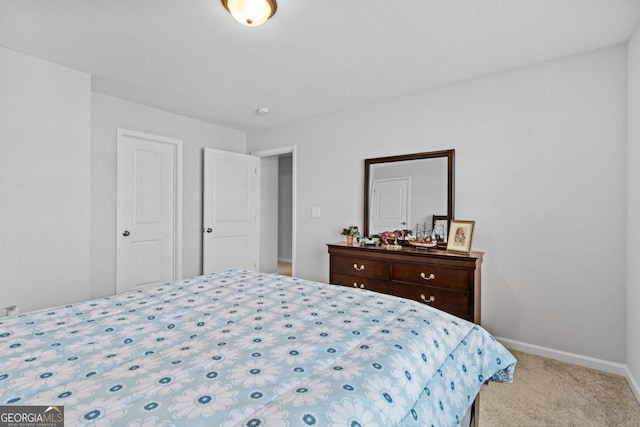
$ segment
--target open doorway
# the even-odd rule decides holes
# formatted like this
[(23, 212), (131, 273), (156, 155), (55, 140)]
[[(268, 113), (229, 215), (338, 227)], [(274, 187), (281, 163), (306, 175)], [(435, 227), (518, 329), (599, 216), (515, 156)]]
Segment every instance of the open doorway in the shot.
[(296, 157), (295, 146), (273, 149), (251, 153), (261, 158), (260, 179), (260, 259), (259, 271), (267, 273), (276, 273), (289, 276), (295, 276), (296, 240)]
[(283, 275), (292, 276), (292, 237), (293, 187), (293, 169), (292, 154), (288, 153), (278, 156), (278, 239), (277, 250), (278, 256), (277, 273)]

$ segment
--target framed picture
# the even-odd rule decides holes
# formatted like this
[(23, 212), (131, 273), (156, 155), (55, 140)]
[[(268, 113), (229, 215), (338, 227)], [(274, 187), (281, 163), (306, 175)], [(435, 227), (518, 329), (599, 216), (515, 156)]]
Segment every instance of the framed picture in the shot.
[(474, 231), (475, 221), (452, 220), (450, 226), (449, 234), (447, 244), (447, 251), (451, 251), (465, 253), (470, 253)]
[(437, 242), (446, 243), (448, 234), (448, 220), (447, 216), (433, 215), (432, 226), (433, 233), (435, 236)]

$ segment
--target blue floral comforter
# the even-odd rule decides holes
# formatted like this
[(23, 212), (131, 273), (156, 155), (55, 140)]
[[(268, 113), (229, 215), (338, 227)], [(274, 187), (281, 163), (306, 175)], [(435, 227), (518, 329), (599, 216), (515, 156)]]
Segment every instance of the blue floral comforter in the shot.
[(419, 303), (382, 294), (280, 276), (233, 270), (118, 295), (0, 319), (0, 404), (64, 405), (66, 425), (133, 426), (381, 426), (454, 426), (466, 412), (483, 382), (490, 379), (510, 383), (516, 359), (481, 327)]

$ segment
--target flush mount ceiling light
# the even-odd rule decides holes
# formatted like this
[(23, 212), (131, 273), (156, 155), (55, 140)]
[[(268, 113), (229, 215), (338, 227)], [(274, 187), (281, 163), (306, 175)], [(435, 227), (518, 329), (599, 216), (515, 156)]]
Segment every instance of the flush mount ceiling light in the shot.
[(262, 24), (275, 14), (277, 7), (276, 0), (221, 0), (223, 5), (238, 22), (248, 26), (258, 26)]

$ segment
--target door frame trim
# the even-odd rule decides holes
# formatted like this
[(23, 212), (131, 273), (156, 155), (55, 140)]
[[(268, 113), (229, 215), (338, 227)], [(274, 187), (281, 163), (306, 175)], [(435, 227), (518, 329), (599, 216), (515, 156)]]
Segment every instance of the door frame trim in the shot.
[[(140, 132), (122, 128), (117, 128), (116, 157), (116, 168), (120, 153), (120, 145), (125, 143), (127, 137), (131, 137), (148, 140), (152, 142), (159, 143), (169, 144), (173, 145), (175, 155), (174, 198), (174, 276), (173, 280), (178, 280), (182, 278), (183, 240), (183, 141), (176, 139)], [(121, 228), (119, 223), (120, 201), (116, 190), (116, 239), (118, 239), (119, 233)], [(118, 293), (118, 267), (117, 263), (118, 257), (117, 251), (119, 246), (116, 240), (116, 293)], [(116, 182), (118, 178), (118, 174), (116, 170)], [(115, 189), (119, 188), (117, 181)]]
[(253, 152), (249, 153), (258, 157), (265, 157), (278, 156), (284, 154), (292, 154), (292, 257), (291, 261), (292, 265), (292, 276), (296, 277), (297, 263), (297, 185), (297, 145), (290, 145), (292, 146), (287, 146)]

